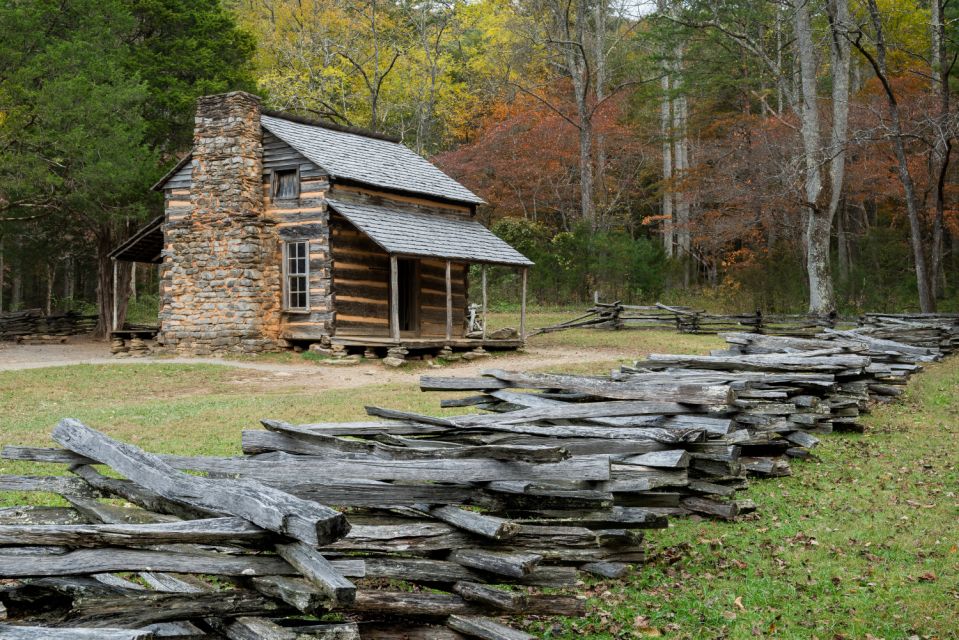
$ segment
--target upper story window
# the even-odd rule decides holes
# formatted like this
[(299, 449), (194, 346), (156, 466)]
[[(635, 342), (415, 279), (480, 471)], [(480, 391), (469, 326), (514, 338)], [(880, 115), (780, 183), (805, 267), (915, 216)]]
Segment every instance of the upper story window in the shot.
[(291, 169), (287, 170), (278, 170), (273, 172), (272, 181), (272, 199), (294, 199), (299, 197), (299, 173), (297, 169)]

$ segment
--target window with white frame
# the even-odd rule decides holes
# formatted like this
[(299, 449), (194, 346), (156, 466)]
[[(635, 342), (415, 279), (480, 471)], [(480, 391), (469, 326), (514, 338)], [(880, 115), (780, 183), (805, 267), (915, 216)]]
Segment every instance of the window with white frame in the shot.
[(309, 243), (305, 241), (292, 241), (284, 244), (284, 280), (285, 286), (284, 297), (285, 309), (293, 311), (309, 311)]

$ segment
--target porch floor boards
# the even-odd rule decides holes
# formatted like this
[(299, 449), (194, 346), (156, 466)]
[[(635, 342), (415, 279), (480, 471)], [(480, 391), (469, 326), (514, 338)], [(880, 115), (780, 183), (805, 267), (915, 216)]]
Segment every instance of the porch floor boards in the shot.
[(505, 339), (453, 338), (448, 340), (444, 337), (429, 337), (425, 338), (407, 337), (402, 337), (398, 340), (388, 337), (379, 336), (345, 335), (336, 335), (331, 338), (331, 343), (349, 347), (389, 347), (400, 346), (410, 349), (424, 349), (441, 348), (448, 345), (452, 348), (470, 349), (480, 347), (496, 350), (508, 350), (520, 348), (525, 343), (520, 339)]

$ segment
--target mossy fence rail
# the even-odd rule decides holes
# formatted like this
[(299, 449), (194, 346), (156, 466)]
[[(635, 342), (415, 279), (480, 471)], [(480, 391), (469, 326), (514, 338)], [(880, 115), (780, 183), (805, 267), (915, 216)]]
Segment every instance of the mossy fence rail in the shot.
[(584, 613), (587, 604), (577, 591), (584, 573), (620, 579), (645, 558), (644, 533), (667, 525), (667, 518), (692, 515), (732, 520), (758, 506), (737, 495), (752, 479), (789, 475), (791, 461), (811, 456), (819, 439), (834, 430), (862, 430), (859, 416), (877, 401), (894, 401), (912, 374), (954, 350), (959, 334), (956, 317), (868, 317), (853, 331), (825, 330), (812, 339), (731, 332), (726, 347), (707, 356), (656, 354), (604, 377), (488, 371), (478, 377), (423, 377), (423, 390), (458, 392), (439, 404), (477, 410), (462, 416), (436, 417), (367, 406), (375, 421), (294, 425), (272, 420), (242, 434), (243, 457), (153, 455), (66, 418), (51, 434), (60, 448), (4, 447), (3, 458), (67, 465), (67, 476), (0, 476), (0, 491), (42, 491), (62, 496), (70, 506), (25, 506), (0, 509), (0, 639), (268, 638), (282, 640), (376, 638), (515, 640), (534, 637), (516, 627)]

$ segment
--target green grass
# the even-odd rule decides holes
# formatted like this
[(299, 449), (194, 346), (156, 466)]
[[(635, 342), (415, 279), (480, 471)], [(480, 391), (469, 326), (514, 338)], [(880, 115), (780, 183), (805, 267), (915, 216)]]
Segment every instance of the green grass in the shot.
[[(722, 346), (723, 342), (714, 335), (696, 335), (680, 334), (674, 331), (635, 329), (615, 331), (582, 328), (532, 336), (529, 341), (530, 346), (617, 350), (632, 358), (649, 352), (696, 353)], [(530, 334), (536, 329), (571, 320), (583, 314), (580, 309), (566, 312), (555, 311), (531, 313), (527, 321), (527, 329)], [(488, 319), (490, 330), (508, 326), (515, 328), (519, 327), (519, 312), (490, 313)]]
[[(650, 562), (622, 581), (590, 581), (585, 587), (590, 598), (587, 617), (532, 624), (546, 638), (629, 638), (660, 634), (673, 638), (856, 638), (959, 638), (959, 400), (959, 356), (916, 377), (902, 403), (877, 408), (867, 421), (866, 435), (826, 435), (817, 453), (822, 462), (794, 463), (793, 477), (755, 482), (743, 496), (757, 502), (760, 512), (737, 523), (674, 519), (669, 530), (648, 532)], [(378, 384), (343, 390), (290, 386), (290, 377), (212, 365), (87, 365), (0, 373), (0, 443), (50, 447), (49, 432), (58, 419), (68, 415), (152, 451), (188, 454), (231, 455), (240, 453), (240, 432), (265, 417), (301, 422), (364, 419), (364, 403), (441, 415), (453, 412), (438, 409), (439, 394), (426, 394), (407, 384)], [(561, 347), (610, 350), (610, 362), (591, 363), (571, 362), (562, 370), (596, 373), (650, 351), (701, 352), (721, 343), (714, 337), (640, 331), (607, 333), (579, 330), (538, 337)], [(0, 474), (64, 473), (62, 466), (0, 461)], [(50, 495), (0, 492), (0, 505), (57, 503)], [(284, 356), (283, 361), (303, 363), (302, 357)], [(496, 314), (495, 322), (511, 320)]]
[(591, 582), (591, 615), (542, 629), (546, 638), (620, 638), (662, 634), (672, 638), (886, 638), (959, 638), (959, 403), (954, 392), (959, 387), (959, 358), (934, 366), (914, 380), (903, 403), (879, 407), (867, 418), (868, 431), (863, 435), (841, 434), (826, 435), (816, 453), (821, 462), (793, 463), (793, 477), (753, 482), (745, 496), (759, 504), (759, 513), (735, 523), (674, 519), (668, 530), (650, 532), (648, 539), (655, 558), (624, 581)]

